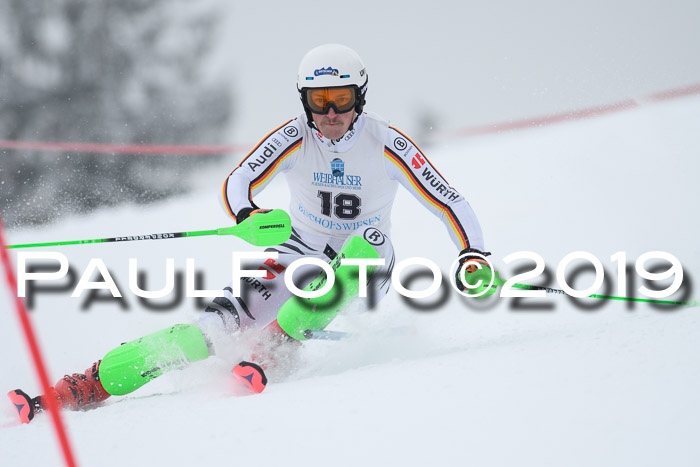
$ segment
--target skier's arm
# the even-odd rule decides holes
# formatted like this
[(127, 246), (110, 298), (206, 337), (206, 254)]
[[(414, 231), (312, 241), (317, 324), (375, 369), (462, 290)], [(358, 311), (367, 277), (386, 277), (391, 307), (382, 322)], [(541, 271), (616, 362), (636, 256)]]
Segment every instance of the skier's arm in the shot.
[(253, 202), (253, 196), (262, 190), (274, 177), (277, 173), (286, 171), (293, 166), (297, 151), (302, 143), (302, 134), (299, 121), (295, 119), (284, 124), (271, 132), (255, 147), (227, 177), (222, 187), (219, 199), (226, 214), (239, 223), (243, 221), (255, 210), (260, 208)]
[(481, 228), (477, 218), (471, 207), (461, 194), (451, 187), (420, 150), (409, 138), (394, 128), (390, 126), (385, 144), (385, 164), (389, 177), (395, 179), (403, 186), (424, 206), (439, 218), (445, 225), (452, 240), (460, 251), (469, 249), (484, 251), (484, 243)]

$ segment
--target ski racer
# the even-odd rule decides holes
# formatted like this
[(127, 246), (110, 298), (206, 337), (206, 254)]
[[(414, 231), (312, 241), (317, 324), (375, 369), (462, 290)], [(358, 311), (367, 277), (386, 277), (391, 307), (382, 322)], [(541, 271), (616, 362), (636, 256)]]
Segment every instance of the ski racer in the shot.
[[(115, 349), (82, 373), (67, 375), (58, 381), (51, 394), (31, 398), (19, 389), (9, 393), (23, 422), (27, 422), (46, 405), (45, 397), (54, 397), (60, 407), (71, 409), (89, 408), (111, 396), (129, 393), (168, 369), (162, 363), (146, 372), (144, 366), (150, 361), (164, 361), (157, 355), (164, 345), (176, 348), (180, 359), (189, 362), (206, 358), (214, 352), (211, 336), (222, 329), (229, 333), (264, 328), (269, 335), (285, 342), (303, 342), (306, 329), (321, 329), (330, 322), (338, 311), (299, 310), (292, 293), (284, 283), (284, 276), (291, 262), (303, 257), (316, 258), (328, 264), (349, 257), (384, 259), (371, 271), (367, 286), (378, 300), (388, 291), (395, 256), (390, 238), (391, 212), (398, 185), (402, 185), (429, 211), (441, 219), (458, 251), (460, 260), (454, 279), (458, 288), (466, 290), (458, 272), (465, 269), (473, 279), (486, 277), (487, 284), (491, 273), (487, 266), (478, 270), (472, 262), (483, 263), (484, 243), (479, 222), (467, 201), (449, 184), (412, 140), (379, 116), (364, 111), (368, 86), (368, 73), (359, 55), (347, 46), (328, 44), (311, 49), (302, 59), (297, 76), (297, 88), (304, 112), (273, 130), (240, 162), (224, 181), (220, 197), (224, 210), (238, 224), (254, 216), (265, 216), (269, 211), (256, 205), (253, 198), (278, 174), (285, 172), (289, 189), (289, 211), (292, 221), (292, 234), (287, 242), (266, 250), (274, 256), (258, 264), (265, 277), (243, 278), (235, 289), (232, 283), (212, 302), (194, 325), (177, 325)], [(243, 362), (234, 368), (234, 376), (255, 391), (261, 391), (266, 383), (265, 364), (258, 356), (257, 362)], [(489, 295), (496, 289), (491, 288), (482, 294)], [(128, 368), (141, 366), (135, 373)], [(468, 293), (480, 290), (466, 287)]]

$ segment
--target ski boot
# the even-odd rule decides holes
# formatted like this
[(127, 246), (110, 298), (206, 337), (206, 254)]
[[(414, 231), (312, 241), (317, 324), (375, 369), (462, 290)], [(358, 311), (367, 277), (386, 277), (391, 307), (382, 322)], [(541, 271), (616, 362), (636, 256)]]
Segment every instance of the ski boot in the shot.
[(263, 391), (267, 383), (266, 371), (282, 373), (291, 371), (296, 354), (301, 342), (291, 337), (279, 326), (278, 321), (274, 320), (262, 330), (259, 342), (254, 348), (251, 354), (250, 361), (243, 361), (234, 367), (233, 372), (238, 385), (249, 392), (258, 393)]
[(89, 368), (83, 374), (77, 373), (66, 375), (58, 381), (54, 387), (50, 388), (49, 394), (39, 396), (31, 398), (23, 391), (19, 389), (8, 392), (8, 396), (18, 412), (21, 423), (28, 423), (34, 418), (35, 414), (44, 411), (48, 408), (47, 398), (52, 397), (55, 401), (56, 407), (60, 409), (79, 410), (89, 409), (108, 398), (110, 394), (105, 391), (99, 379), (99, 366), (102, 361), (98, 361)]

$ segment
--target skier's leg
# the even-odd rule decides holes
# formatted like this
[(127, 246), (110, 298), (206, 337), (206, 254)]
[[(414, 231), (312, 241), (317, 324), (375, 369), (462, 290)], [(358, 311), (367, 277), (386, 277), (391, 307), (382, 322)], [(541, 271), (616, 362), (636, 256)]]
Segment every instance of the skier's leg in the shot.
[[(278, 313), (277, 320), (278, 326), (288, 335), (297, 340), (306, 340), (305, 331), (323, 330), (346, 305), (357, 296), (360, 289), (360, 267), (352, 265), (341, 265), (343, 259), (384, 259), (384, 265), (380, 267), (368, 267), (368, 288), (373, 287), (377, 299), (381, 299), (389, 289), (389, 282), (394, 262), (394, 254), (390, 239), (375, 227), (365, 227), (355, 231), (343, 244), (330, 266), (334, 271), (335, 285), (328, 293), (316, 298), (306, 298), (294, 297), (287, 300)], [(327, 279), (324, 271), (304, 289), (306, 291), (314, 291), (322, 289)]]
[[(195, 323), (213, 344), (213, 349), (224, 349), (232, 343), (231, 335), (237, 335), (238, 345), (243, 344), (248, 354), (244, 358), (257, 363), (234, 367), (234, 373), (240, 380), (251, 374), (260, 379), (264, 378), (263, 368), (274, 376), (277, 369), (281, 373), (286, 373), (292, 369), (296, 360), (299, 342), (289, 338), (277, 325), (276, 318), (279, 310), (293, 295), (284, 282), (288, 266), (298, 259), (312, 257), (328, 262), (332, 259), (326, 237), (320, 237), (301, 232), (293, 228), (291, 237), (286, 243), (264, 250), (278, 253), (277, 259), (260, 260), (256, 263), (244, 265), (244, 269), (263, 270), (265, 275), (259, 278), (245, 278), (240, 281), (240, 296), (234, 296), (231, 284), (225, 288), (221, 296), (214, 299), (198, 318)], [(318, 273), (315, 267), (309, 267), (294, 274), (299, 287), (305, 287)]]
[[(130, 393), (168, 371), (183, 368), (193, 362), (205, 359), (215, 353), (217, 340), (229, 336), (232, 332), (253, 328), (261, 328), (273, 321), (279, 307), (291, 294), (284, 286), (284, 281), (280, 278), (288, 265), (303, 254), (282, 251), (278, 260), (261, 262), (259, 267), (267, 272), (264, 278), (243, 278), (240, 283), (241, 296), (234, 297), (231, 285), (224, 289), (222, 296), (215, 298), (200, 317), (192, 324), (179, 324), (124, 344), (110, 351), (102, 361), (99, 373), (100, 383), (106, 392), (113, 395), (124, 395)], [(249, 264), (246, 269), (253, 268)]]
[[(352, 298), (356, 297), (359, 287), (359, 270), (357, 266), (341, 266), (342, 259), (377, 259), (380, 253), (389, 260), (381, 268), (369, 267), (368, 289), (375, 288), (375, 295), (379, 299), (387, 292), (394, 260), (393, 250), (390, 240), (374, 227), (357, 230), (337, 251), (327, 242), (322, 250), (324, 255), (313, 255), (327, 261), (335, 272), (336, 285), (326, 294), (316, 299), (301, 299), (296, 297), (284, 286), (284, 294), (278, 294), (276, 298), (287, 297), (283, 304), (275, 300), (275, 307), (268, 311), (266, 321), (270, 320), (272, 310), (277, 311), (277, 317), (263, 328), (260, 341), (253, 351), (250, 361), (241, 362), (232, 370), (241, 388), (251, 392), (262, 392), (267, 382), (265, 372), (270, 370), (291, 369), (294, 356), (302, 340), (307, 340), (303, 332), (308, 329), (315, 330), (323, 329)], [(324, 272), (318, 273), (315, 267), (310, 270), (313, 274), (304, 278), (302, 273), (295, 275), (294, 280), (298, 287), (308, 291), (321, 289), (327, 280)], [(276, 279), (281, 288), (288, 266), (293, 261), (286, 261), (284, 271)], [(225, 309), (234, 305), (230, 300)], [(298, 255), (287, 259), (300, 259)], [(242, 320), (239, 315), (238, 320), (240, 325)], [(225, 316), (224, 310), (218, 310)], [(222, 322), (227, 321), (222, 316)]]
[(47, 398), (54, 398), (59, 408), (75, 410), (88, 409), (107, 399), (111, 395), (123, 395), (132, 392), (158, 376), (171, 369), (182, 368), (192, 362), (205, 359), (210, 355), (209, 345), (198, 327), (188, 324), (179, 324), (121, 345), (107, 353), (103, 359), (96, 362), (83, 373), (76, 373), (64, 376), (50, 389), (49, 394), (31, 398), (20, 390), (11, 391), (8, 395), (17, 408), (21, 421), (27, 423), (32, 419), (35, 413), (45, 408)]
[[(239, 379), (259, 373), (260, 385), (256, 386), (258, 393), (264, 386), (261, 380), (266, 379), (262, 368), (270, 370), (277, 366), (290, 366), (281, 364), (293, 360), (296, 351), (274, 332), (266, 327), (275, 320), (279, 309), (292, 295), (284, 283), (284, 275), (287, 267), (295, 260), (305, 255), (295, 253), (280, 253), (276, 260), (262, 261), (256, 266), (246, 265), (245, 270), (262, 268), (266, 273), (262, 278), (245, 278), (240, 280), (240, 296), (234, 296), (230, 283), (223, 291), (221, 295), (213, 300), (194, 322), (212, 344), (212, 351), (221, 353), (232, 350), (237, 353), (243, 351), (244, 366), (239, 365), (234, 368), (234, 375)], [(251, 366), (248, 361), (258, 363), (263, 368)]]
[[(123, 395), (132, 392), (158, 376), (173, 369), (180, 369), (195, 361), (206, 359), (215, 352), (217, 338), (222, 332), (229, 333), (244, 329), (261, 328), (273, 321), (280, 304), (285, 302), (290, 294), (284, 285), (282, 277), (287, 266), (296, 259), (307, 254), (315, 254), (315, 250), (302, 241), (300, 237), (293, 235), (289, 242), (274, 248), (279, 254), (277, 260), (268, 260), (256, 265), (267, 274), (262, 278), (245, 278), (240, 281), (241, 296), (234, 297), (231, 285), (225, 288), (221, 297), (216, 297), (193, 325), (180, 324), (127, 343), (109, 352), (102, 361), (99, 373), (102, 386), (110, 395)], [(246, 269), (255, 268), (247, 264)]]

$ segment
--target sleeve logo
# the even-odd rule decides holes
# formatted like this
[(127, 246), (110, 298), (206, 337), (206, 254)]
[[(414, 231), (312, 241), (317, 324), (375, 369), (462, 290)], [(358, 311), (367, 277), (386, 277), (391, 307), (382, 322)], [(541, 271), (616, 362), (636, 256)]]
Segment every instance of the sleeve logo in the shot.
[(398, 137), (394, 139), (394, 145), (397, 150), (402, 151), (406, 148), (408, 144), (406, 140), (404, 138)]
[(416, 169), (418, 169), (424, 165), (426, 161), (425, 160), (420, 153), (416, 153), (412, 160), (412, 166)]

